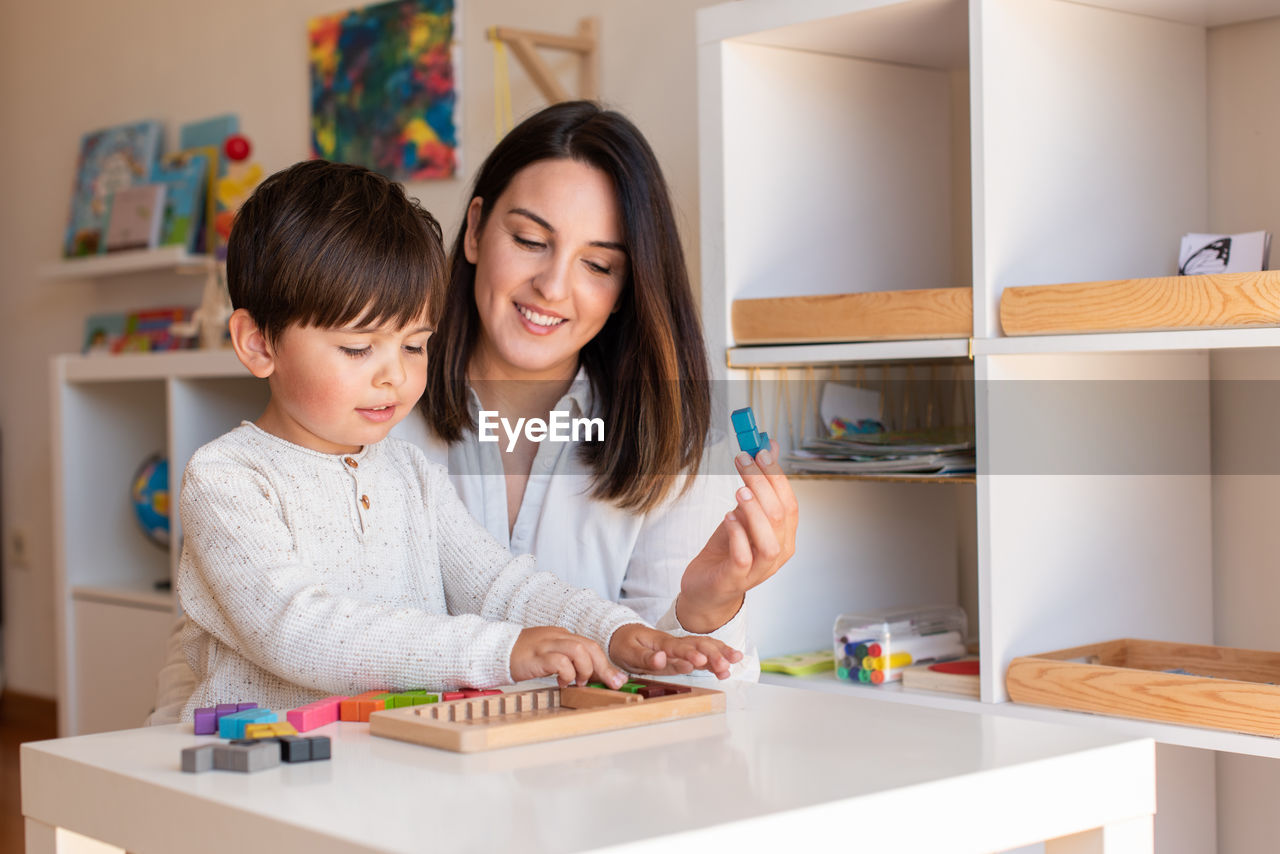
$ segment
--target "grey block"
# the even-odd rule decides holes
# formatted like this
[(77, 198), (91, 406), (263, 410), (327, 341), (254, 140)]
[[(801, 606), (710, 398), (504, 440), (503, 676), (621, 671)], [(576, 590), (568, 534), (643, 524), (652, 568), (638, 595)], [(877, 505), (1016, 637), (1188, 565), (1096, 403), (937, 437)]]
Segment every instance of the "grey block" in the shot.
[(214, 769), (214, 752), (217, 745), (213, 744), (205, 744), (183, 749), (181, 753), (181, 766), (183, 772), (192, 773), (200, 773)]
[(285, 762), (302, 762), (311, 760), (311, 739), (294, 735), (283, 735), (277, 737), (280, 747), (281, 760)]
[(228, 770), (251, 773), (280, 765), (280, 750), (279, 743), (273, 739), (264, 739), (252, 744), (229, 744), (217, 746), (214, 753), (214, 767), (221, 770)]
[(311, 751), (310, 759), (314, 761), (321, 760), (327, 760), (331, 758), (331, 744), (329, 736), (314, 736), (309, 738)]

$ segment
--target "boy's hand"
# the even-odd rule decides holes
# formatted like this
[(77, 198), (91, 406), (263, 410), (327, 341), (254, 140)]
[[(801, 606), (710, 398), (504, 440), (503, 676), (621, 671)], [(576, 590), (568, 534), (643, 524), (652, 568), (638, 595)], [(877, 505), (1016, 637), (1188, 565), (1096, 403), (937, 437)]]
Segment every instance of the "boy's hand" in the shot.
[(556, 676), (560, 687), (576, 684), (584, 685), (593, 678), (617, 689), (626, 682), (626, 675), (613, 666), (597, 642), (556, 627), (533, 627), (522, 630), (511, 652), (509, 667), (513, 681), (520, 681), (552, 675)]
[(741, 660), (743, 654), (710, 637), (676, 637), (637, 623), (622, 626), (611, 636), (609, 648), (610, 658), (629, 671), (661, 675), (686, 674), (696, 669), (707, 669), (721, 679), (728, 678), (731, 665)]

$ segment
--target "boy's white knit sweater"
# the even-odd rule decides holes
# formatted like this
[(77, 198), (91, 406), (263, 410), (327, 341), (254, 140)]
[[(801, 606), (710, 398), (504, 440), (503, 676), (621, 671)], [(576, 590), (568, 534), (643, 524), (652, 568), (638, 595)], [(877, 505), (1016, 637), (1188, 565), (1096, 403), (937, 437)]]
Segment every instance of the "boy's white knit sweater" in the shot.
[(178, 600), (189, 618), (182, 642), (198, 684), (182, 711), (182, 720), (191, 720), (194, 709), (222, 702), (255, 701), (267, 708), (288, 709), (331, 695), (378, 689), (489, 687), (510, 682), (509, 658), (518, 634), (526, 626), (556, 625), (598, 641), (605, 649), (617, 627), (641, 621), (632, 611), (566, 584), (549, 572), (535, 572), (532, 555), (513, 557), (470, 516), (454, 492), (445, 470), (408, 443), (389, 438), (352, 455), (330, 455), (300, 447), (246, 423), (196, 451), (185, 470), (180, 505), (184, 542), (177, 580)]

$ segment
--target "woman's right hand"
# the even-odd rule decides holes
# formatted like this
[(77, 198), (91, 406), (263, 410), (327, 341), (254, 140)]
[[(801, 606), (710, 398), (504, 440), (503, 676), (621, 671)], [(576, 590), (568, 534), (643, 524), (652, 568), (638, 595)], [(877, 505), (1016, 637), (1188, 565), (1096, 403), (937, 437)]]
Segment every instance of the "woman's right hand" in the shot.
[(687, 631), (706, 634), (720, 628), (738, 612), (748, 591), (773, 576), (794, 553), (799, 511), (795, 497), (787, 478), (777, 461), (778, 445), (772, 441), (770, 448), (759, 452), (754, 459), (744, 452), (736, 456), (736, 464), (746, 484), (737, 492), (738, 504), (721, 522), (706, 545), (685, 570), (676, 604), (677, 619)]
[(616, 689), (626, 682), (626, 675), (612, 665), (601, 646), (591, 639), (574, 634), (558, 627), (530, 627), (521, 631), (512, 650), (509, 665), (512, 679), (517, 682), (547, 676), (556, 676), (560, 688), (575, 684), (584, 685), (593, 679)]

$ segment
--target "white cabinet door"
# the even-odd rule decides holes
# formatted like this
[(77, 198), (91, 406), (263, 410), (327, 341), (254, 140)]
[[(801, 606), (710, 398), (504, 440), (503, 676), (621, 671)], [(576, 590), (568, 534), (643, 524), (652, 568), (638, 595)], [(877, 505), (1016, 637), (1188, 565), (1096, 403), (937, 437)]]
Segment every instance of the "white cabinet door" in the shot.
[(74, 619), (76, 690), (75, 727), (78, 735), (139, 727), (151, 712), (156, 691), (156, 678), (163, 661), (173, 616), (169, 609), (82, 599), (76, 599), (73, 607)]

